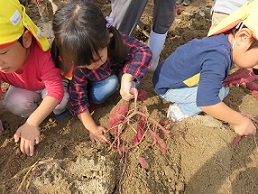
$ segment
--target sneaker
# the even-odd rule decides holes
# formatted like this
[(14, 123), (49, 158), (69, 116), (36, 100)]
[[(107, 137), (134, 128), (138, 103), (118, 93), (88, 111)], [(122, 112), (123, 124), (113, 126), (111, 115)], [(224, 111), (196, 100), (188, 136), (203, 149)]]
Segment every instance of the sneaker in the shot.
[(190, 5), (190, 0), (184, 0), (183, 3), (184, 6), (186, 6)]
[(170, 105), (168, 110), (167, 117), (172, 119), (175, 122), (181, 121), (186, 118), (189, 117), (189, 116), (182, 112), (179, 107), (178, 104), (175, 103)]
[(59, 114), (55, 114), (56, 119), (59, 121), (63, 120), (65, 117), (72, 116), (72, 114), (69, 109), (66, 109), (65, 111)]
[(182, 4), (184, 0), (177, 0), (176, 3), (177, 4)]

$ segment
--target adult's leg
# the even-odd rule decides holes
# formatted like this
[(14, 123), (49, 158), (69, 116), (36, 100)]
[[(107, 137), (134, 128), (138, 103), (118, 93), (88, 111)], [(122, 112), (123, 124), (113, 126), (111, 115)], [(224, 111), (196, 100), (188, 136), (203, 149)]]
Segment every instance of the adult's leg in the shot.
[(166, 33), (169, 29), (173, 22), (175, 17), (175, 0), (154, 0), (154, 6), (153, 21), (152, 30), (157, 33), (162, 34)]
[(146, 5), (147, 1), (148, 0), (111, 0), (111, 8), (112, 10), (110, 15), (113, 19), (114, 20), (113, 24), (119, 31), (123, 33), (131, 36), (133, 33), (138, 23)]
[(151, 70), (155, 70), (159, 62), (160, 55), (164, 45), (167, 34), (168, 31), (174, 20), (175, 16), (175, 5), (176, 1), (174, 0), (154, 0), (154, 7), (153, 22), (152, 29), (150, 33), (150, 37), (148, 42), (148, 46), (149, 46), (153, 54), (153, 57), (151, 65)]

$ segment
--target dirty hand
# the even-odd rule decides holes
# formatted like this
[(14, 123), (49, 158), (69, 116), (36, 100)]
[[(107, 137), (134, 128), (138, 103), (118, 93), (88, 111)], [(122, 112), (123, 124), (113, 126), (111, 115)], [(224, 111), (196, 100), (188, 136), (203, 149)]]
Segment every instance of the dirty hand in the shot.
[(128, 101), (134, 98), (134, 97), (130, 92), (130, 90), (132, 86), (132, 82), (133, 76), (129, 74), (124, 74), (122, 77), (121, 85), (120, 94), (125, 101)]
[(237, 134), (241, 136), (246, 135), (255, 135), (256, 131), (257, 130), (255, 125), (253, 124), (252, 120), (246, 117), (244, 117), (244, 119), (241, 123), (240, 125), (234, 125), (234, 129)]
[(20, 127), (19, 127), (14, 135), (14, 138), (15, 142), (18, 142), (20, 138), (20, 149), (22, 153), (26, 153), (29, 156), (33, 156), (34, 152), (34, 145), (39, 143), (40, 139), (40, 133), (39, 128), (38, 126), (34, 126), (30, 125), (27, 121)]
[(100, 126), (98, 126), (96, 130), (88, 131), (90, 132), (89, 136), (91, 141), (96, 142), (101, 142), (105, 143), (109, 142), (103, 134), (103, 133), (105, 130), (105, 128)]

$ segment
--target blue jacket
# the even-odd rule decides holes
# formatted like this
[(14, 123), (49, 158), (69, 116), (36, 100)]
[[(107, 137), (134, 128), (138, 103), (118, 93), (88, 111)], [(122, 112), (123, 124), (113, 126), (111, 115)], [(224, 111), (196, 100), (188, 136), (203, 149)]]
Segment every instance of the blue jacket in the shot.
[(222, 100), (218, 97), (219, 91), (222, 87), (222, 83), (229, 74), (232, 64), (232, 51), (230, 42), (228, 40), (228, 35), (221, 34), (215, 36), (207, 37), (200, 39), (194, 39), (179, 47), (163, 62), (156, 69), (153, 76), (153, 83), (155, 91), (158, 95), (165, 94), (168, 89), (198, 86), (197, 97), (197, 106), (208, 106), (216, 104)]

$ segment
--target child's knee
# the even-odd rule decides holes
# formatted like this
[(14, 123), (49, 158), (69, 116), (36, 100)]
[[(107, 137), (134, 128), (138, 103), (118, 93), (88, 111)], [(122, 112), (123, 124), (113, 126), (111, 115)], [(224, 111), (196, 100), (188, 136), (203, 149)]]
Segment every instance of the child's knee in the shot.
[(23, 117), (27, 118), (28, 117), (33, 113), (38, 106), (36, 103), (32, 102), (24, 101), (25, 102), (17, 101), (12, 101), (5, 99), (3, 102), (3, 107), (14, 114)]
[(69, 95), (66, 91), (64, 94), (64, 96), (61, 102), (59, 102), (61, 103), (57, 105), (54, 110), (53, 109), (54, 114), (59, 114), (65, 111), (66, 110), (69, 99)]
[(117, 90), (119, 87), (119, 80), (117, 76), (115, 75), (113, 75), (108, 78), (109, 79), (108, 82), (108, 87), (113, 87), (113, 90)]

